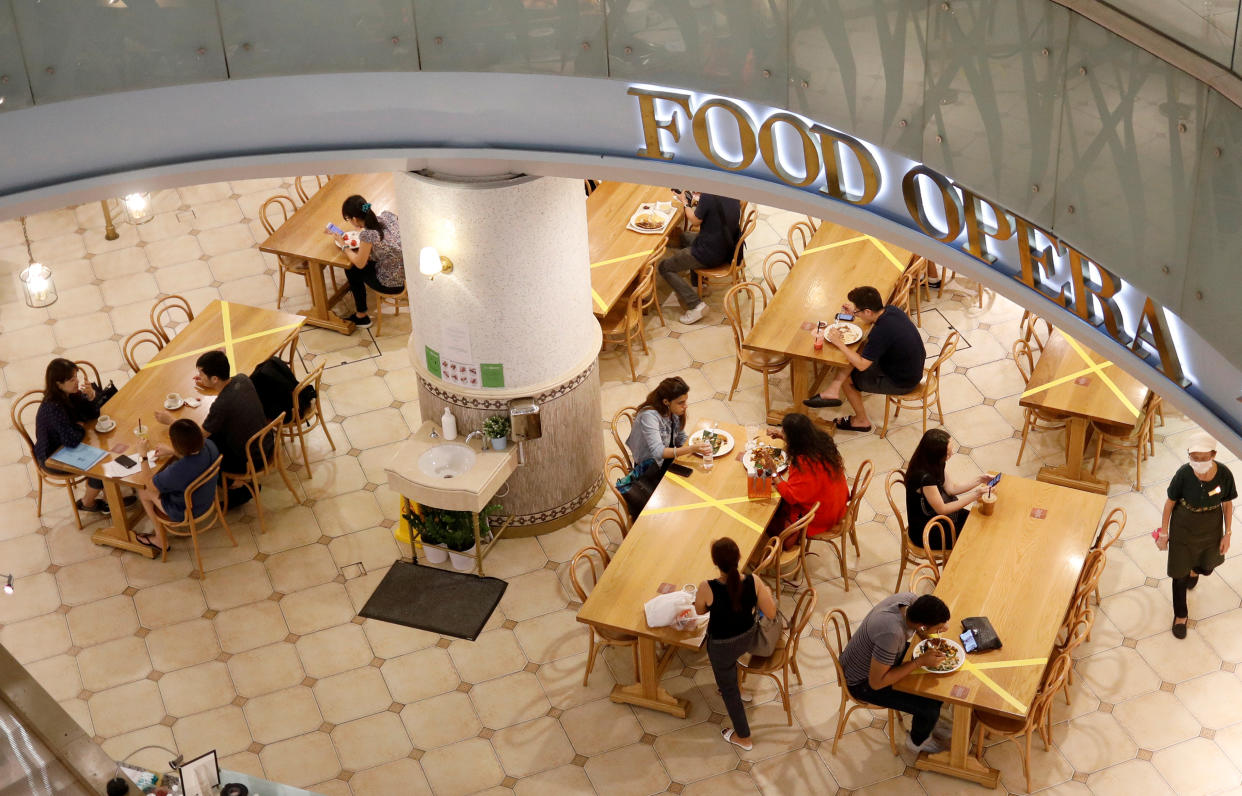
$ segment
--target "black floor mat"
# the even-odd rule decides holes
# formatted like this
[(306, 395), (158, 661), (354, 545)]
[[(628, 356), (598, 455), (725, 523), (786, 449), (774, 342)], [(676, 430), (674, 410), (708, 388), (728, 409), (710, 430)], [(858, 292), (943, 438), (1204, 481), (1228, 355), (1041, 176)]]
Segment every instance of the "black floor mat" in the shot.
[(469, 640), (475, 640), (497, 605), (508, 585), (506, 581), (491, 577), (479, 577), (473, 574), (454, 572), (397, 561), (377, 587), (361, 611), (360, 616)]

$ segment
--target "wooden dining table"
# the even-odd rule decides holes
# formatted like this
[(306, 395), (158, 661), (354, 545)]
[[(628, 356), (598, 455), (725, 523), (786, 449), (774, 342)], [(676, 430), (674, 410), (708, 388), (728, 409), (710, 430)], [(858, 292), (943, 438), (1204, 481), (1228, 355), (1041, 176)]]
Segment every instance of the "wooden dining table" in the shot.
[[(646, 185), (605, 181), (601, 183), (586, 200), (593, 311), (596, 316), (603, 318), (625, 294), (638, 275), (645, 260), (661, 242), (671, 238), (678, 241), (685, 211), (668, 188)], [(640, 233), (626, 228), (628, 222), (641, 203), (671, 202), (675, 213), (663, 231), (653, 234)]]
[(1056, 329), (1051, 335), (1033, 371), (1031, 379), (1019, 400), (1019, 406), (1065, 415), (1067, 419), (1066, 461), (1064, 465), (1045, 465), (1038, 474), (1039, 480), (1099, 493), (1107, 493), (1110, 483), (1089, 472), (1083, 465), (1091, 423), (1095, 422), (1118, 426), (1134, 426), (1151, 391), (1147, 386), (1061, 331)]
[(376, 216), (385, 211), (395, 211), (395, 196), (392, 173), (348, 174), (334, 176), (283, 224), (258, 247), (262, 251), (308, 263), (312, 306), (299, 314), (306, 316), (308, 324), (348, 334), (354, 330), (354, 324), (335, 315), (331, 309), (350, 290), (343, 280), (340, 287), (329, 293), (324, 277), (326, 268), (345, 269), (351, 264), (332, 236), (324, 234), (327, 224), (333, 223), (342, 228), (341, 206), (345, 199), (356, 194), (365, 197), (372, 205)]
[(232, 373), (249, 373), (260, 363), (277, 353), (307, 320), (299, 315), (217, 300), (207, 306), (108, 400), (101, 411), (115, 421), (115, 428), (103, 434), (96, 430), (94, 423), (88, 425), (84, 443), (110, 452), (102, 461), (82, 473), (102, 480), (111, 515), (111, 525), (94, 533), (91, 541), (152, 557), (155, 550), (135, 540), (134, 527), (143, 514), (140, 505), (124, 506), (122, 486), (144, 487), (149, 481), (141, 470), (127, 477), (114, 478), (107, 476), (103, 465), (123, 453), (137, 460), (141, 440), (136, 433), (140, 418), (151, 448), (169, 444), (167, 426), (156, 421), (155, 412), (162, 409), (169, 392), (201, 400), (197, 407), (184, 406), (169, 413), (176, 419), (189, 418), (202, 425), (216, 396), (199, 389), (194, 382), (197, 356), (207, 351), (221, 349), (228, 355)]
[(957, 639), (963, 617), (987, 617), (1004, 646), (998, 650), (970, 653), (962, 667), (950, 674), (913, 673), (895, 684), (894, 688), (952, 704), (953, 726), (950, 749), (933, 755), (921, 754), (914, 765), (995, 788), (999, 772), (971, 754), (970, 743), (972, 711), (985, 710), (1024, 721), (1035, 697), (1105, 507), (1107, 497), (1006, 473), (995, 490), (997, 500), (991, 517), (973, 510), (933, 593), (951, 609), (950, 631), (944, 635)]
[[(814, 332), (817, 321), (832, 323), (846, 301), (848, 292), (858, 286), (873, 285), (886, 300), (914, 256), (911, 252), (852, 229), (824, 221), (795, 262), (794, 266), (744, 340), (743, 348), (790, 358), (792, 408), (770, 410), (768, 423), (779, 424), (784, 415), (792, 411), (804, 411), (799, 402), (811, 395), (811, 369), (852, 367), (840, 350), (826, 341), (821, 351), (814, 350)], [(858, 351), (865, 343), (870, 326), (859, 323), (864, 336), (850, 348)]]
[[(765, 540), (764, 529), (779, 505), (779, 496), (748, 499), (748, 477), (739, 457), (747, 442), (744, 427), (722, 422), (719, 427), (734, 436), (735, 448), (716, 459), (711, 471), (703, 471), (699, 457), (691, 454), (677, 460), (695, 470), (689, 477), (667, 472), (578, 613), (577, 620), (604, 630), (637, 636), (638, 660), (637, 683), (615, 686), (610, 699), (686, 718), (689, 701), (669, 694), (659, 683), (665, 666), (676, 647), (699, 649), (704, 641), (704, 629), (679, 631), (671, 627), (648, 627), (643, 605), (658, 594), (662, 583), (678, 588), (720, 576), (710, 559), (710, 546), (713, 539), (727, 536), (735, 540), (745, 562)], [(667, 650), (662, 658), (657, 656), (656, 643), (664, 644)]]

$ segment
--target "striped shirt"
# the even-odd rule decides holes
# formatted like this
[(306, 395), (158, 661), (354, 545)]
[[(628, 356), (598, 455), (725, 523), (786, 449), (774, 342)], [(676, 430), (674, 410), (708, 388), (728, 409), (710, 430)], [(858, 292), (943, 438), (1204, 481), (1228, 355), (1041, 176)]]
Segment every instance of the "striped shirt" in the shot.
[(911, 604), (918, 596), (912, 592), (900, 592), (882, 600), (871, 610), (857, 629), (843, 651), (841, 662), (847, 684), (855, 685), (868, 682), (871, 662), (873, 658), (886, 666), (897, 666), (914, 631), (907, 625), (901, 609)]

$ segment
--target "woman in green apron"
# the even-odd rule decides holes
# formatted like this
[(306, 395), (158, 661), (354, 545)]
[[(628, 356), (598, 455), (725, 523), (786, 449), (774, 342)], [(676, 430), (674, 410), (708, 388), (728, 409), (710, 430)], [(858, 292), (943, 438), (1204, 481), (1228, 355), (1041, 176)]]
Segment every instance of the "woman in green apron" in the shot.
[(1232, 509), (1232, 501), (1237, 495), (1234, 479), (1229, 469), (1214, 460), (1216, 444), (1207, 434), (1199, 434), (1192, 438), (1188, 448), (1189, 462), (1178, 469), (1169, 484), (1157, 546), (1169, 552), (1167, 573), (1172, 579), (1174, 614), (1172, 633), (1178, 640), (1186, 637), (1188, 614), (1186, 600), (1187, 591), (1196, 587), (1200, 575), (1208, 575), (1223, 561), (1230, 544)]

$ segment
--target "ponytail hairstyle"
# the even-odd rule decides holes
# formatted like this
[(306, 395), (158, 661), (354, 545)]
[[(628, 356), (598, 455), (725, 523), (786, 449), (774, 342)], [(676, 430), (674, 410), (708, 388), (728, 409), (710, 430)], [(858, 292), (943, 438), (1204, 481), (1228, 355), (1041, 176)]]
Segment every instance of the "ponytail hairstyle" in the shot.
[(372, 205), (360, 195), (352, 195), (345, 200), (342, 205), (342, 216), (347, 219), (356, 219), (361, 221), (366, 229), (376, 231), (382, 240), (384, 236), (384, 229), (378, 218), (372, 209)]
[(77, 366), (73, 361), (63, 358), (55, 358), (48, 363), (45, 372), (45, 389), (44, 400), (65, 407), (69, 407), (69, 396), (58, 386), (63, 382), (75, 377), (78, 373)]
[(713, 541), (711, 547), (711, 556), (713, 563), (726, 577), (726, 586), (732, 607), (734, 611), (741, 611), (742, 584), (738, 567), (740, 560), (740, 551), (735, 541), (728, 537), (722, 537)]

